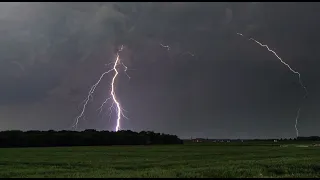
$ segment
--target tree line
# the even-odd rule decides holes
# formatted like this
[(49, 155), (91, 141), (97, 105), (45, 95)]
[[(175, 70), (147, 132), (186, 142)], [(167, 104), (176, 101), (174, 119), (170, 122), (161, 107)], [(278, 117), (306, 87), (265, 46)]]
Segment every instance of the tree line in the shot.
[(297, 137), (297, 140), (300, 141), (320, 141), (320, 137), (318, 136), (310, 136), (308, 137)]
[(59, 131), (50, 130), (48, 131), (27, 131), (25, 132), (17, 130), (5, 131), (0, 132), (0, 147), (43, 147), (66, 146), (96, 146), (119, 145), (144, 145), (167, 144), (183, 144), (183, 141), (175, 135), (164, 134), (162, 133), (157, 133), (150, 131), (134, 132), (129, 130), (123, 131), (114, 132), (106, 131), (98, 131), (91, 129), (80, 131), (65, 131), (67, 130)]

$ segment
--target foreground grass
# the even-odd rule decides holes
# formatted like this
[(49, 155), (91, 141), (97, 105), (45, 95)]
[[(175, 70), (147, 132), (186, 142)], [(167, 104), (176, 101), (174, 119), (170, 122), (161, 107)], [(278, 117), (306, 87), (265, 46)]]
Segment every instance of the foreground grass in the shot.
[(0, 177), (182, 177), (291, 177), (320, 177), (320, 147), (299, 147), (293, 146), (284, 147), (259, 144), (243, 145), (221, 144), (217, 145), (213, 144), (194, 144), (162, 146), (122, 146), (100, 147), (66, 147), (44, 148), (18, 148), (0, 149)]

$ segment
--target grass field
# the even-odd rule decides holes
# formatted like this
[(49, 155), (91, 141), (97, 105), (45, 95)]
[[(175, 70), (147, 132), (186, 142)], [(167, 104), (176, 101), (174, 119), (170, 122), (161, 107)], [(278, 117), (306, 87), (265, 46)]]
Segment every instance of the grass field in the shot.
[(14, 148), (0, 149), (0, 177), (181, 177), (286, 177), (320, 177), (320, 147), (299, 147), (293, 144), (283, 147), (275, 143), (270, 144), (246, 143), (239, 144), (233, 143), (206, 143), (200, 144), (196, 144), (152, 146), (121, 146), (99, 147), (66, 147), (44, 148)]

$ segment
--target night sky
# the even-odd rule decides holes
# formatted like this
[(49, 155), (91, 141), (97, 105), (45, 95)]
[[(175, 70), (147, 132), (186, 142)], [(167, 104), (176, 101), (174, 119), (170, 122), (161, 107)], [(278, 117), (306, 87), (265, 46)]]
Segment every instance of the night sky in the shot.
[[(114, 60), (116, 49), (123, 44), (125, 48), (119, 55), (128, 68), (127, 72), (131, 77), (130, 81), (123, 72), (123, 67), (119, 66), (120, 75), (116, 82), (116, 93), (129, 119), (122, 119), (122, 128), (137, 131), (147, 130), (175, 134), (183, 138), (198, 137), (221, 138), (268, 138), (295, 137), (296, 133), (294, 128), (296, 111), (302, 105), (298, 127), (301, 136), (320, 135), (319, 107), (320, 97), (319, 89), (320, 45), (320, 3), (169, 3), (13, 3), (0, 2), (0, 130), (54, 130), (70, 129), (76, 116), (81, 112), (82, 103), (91, 87), (103, 72), (111, 68), (105, 65)], [(110, 73), (98, 87), (85, 112), (85, 119), (80, 120), (78, 129), (114, 130), (116, 116), (110, 119), (107, 107), (100, 115), (97, 110), (109, 93), (110, 83), (113, 73)], [(308, 98), (303, 100), (304, 92), (300, 85), (297, 77), (270, 52), (245, 38), (237, 35), (238, 31), (248, 38), (252, 37), (274, 49), (292, 68), (301, 73), (301, 77), (309, 92)], [(160, 43), (170, 46), (170, 50), (161, 47)], [(187, 52), (195, 54), (191, 57)]]

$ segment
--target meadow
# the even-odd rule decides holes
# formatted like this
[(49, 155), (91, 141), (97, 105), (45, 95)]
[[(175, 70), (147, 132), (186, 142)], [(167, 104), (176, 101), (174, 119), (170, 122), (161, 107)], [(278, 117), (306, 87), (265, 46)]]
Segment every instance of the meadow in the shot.
[(309, 147), (290, 143), (283, 145), (271, 142), (267, 143), (231, 143), (187, 143), (183, 145), (163, 145), (141, 146), (69, 147), (33, 148), (0, 148), (0, 177), (111, 177), (176, 177), (181, 178), (185, 177), (189, 178), (198, 177), (320, 177), (320, 147), (311, 146), (312, 143), (303, 143), (310, 145)]

